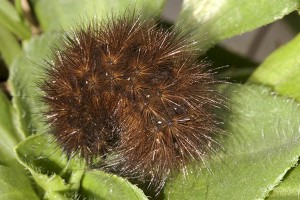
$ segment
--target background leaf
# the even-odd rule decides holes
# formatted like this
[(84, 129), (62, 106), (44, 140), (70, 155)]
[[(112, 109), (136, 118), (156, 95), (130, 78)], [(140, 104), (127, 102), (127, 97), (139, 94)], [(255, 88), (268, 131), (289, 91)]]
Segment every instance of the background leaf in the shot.
[(14, 159), (15, 155), (13, 149), (22, 138), (18, 134), (14, 127), (14, 112), (13, 108), (11, 104), (3, 92), (0, 89), (0, 111), (1, 109), (0, 116), (0, 133), (1, 137), (0, 144), (0, 163), (6, 163)]
[(7, 66), (9, 67), (19, 54), (21, 54), (21, 48), (17, 40), (9, 31), (2, 27), (0, 27), (0, 52), (2, 57), (5, 61)]
[(113, 13), (115, 14), (122, 13), (127, 9), (132, 9), (133, 7), (140, 8), (148, 8), (144, 11), (158, 13), (162, 8), (164, 4), (165, 0), (154, 0), (145, 2), (144, 0), (126, 0), (118, 1), (96, 0), (58, 0), (54, 1), (40, 0), (34, 0), (34, 9), (41, 26), (44, 31), (55, 31), (63, 29), (68, 29), (73, 26), (82, 23), (82, 21), (96, 17), (99, 19), (109, 16)]
[(251, 82), (263, 84), (271, 87), (275, 91), (280, 94), (292, 97), (300, 101), (300, 53), (299, 55), (300, 49), (300, 33), (294, 39), (287, 44), (281, 47), (269, 56), (257, 69), (252, 75), (249, 80)]
[(30, 32), (29, 30), (21, 20), (17, 12), (11, 3), (7, 0), (0, 0), (0, 26), (4, 27), (22, 39), (25, 39), (30, 37)]
[(39, 200), (38, 196), (37, 196), (32, 188), (29, 180), (26, 176), (24, 172), (25, 171), (20, 171), (14, 168), (3, 166), (0, 165), (0, 178), (1, 176), (0, 183), (0, 199), (15, 200), (22, 200), (26, 199), (35, 200)]
[(33, 38), (29, 41), (23, 44), (23, 52), (20, 56), (13, 64), (10, 69), (10, 74), (8, 83), (13, 97), (12, 101), (15, 108), (18, 114), (20, 123), (20, 129), (23, 133), (25, 137), (37, 132), (41, 133), (46, 132), (47, 128), (43, 122), (42, 112), (43, 108), (41, 104), (39, 99), (41, 95), (40, 91), (37, 86), (39, 81), (43, 78), (44, 59), (46, 59), (50, 51), (50, 47), (53, 47), (57, 42), (57, 34), (44, 34), (40, 37)]
[(300, 2), (297, 0), (287, 0), (283, 1), (273, 0), (269, 0), (265, 1), (261, 0), (257, 1), (241, 0), (238, 1), (234, 0), (184, 0), (183, 7), (180, 17), (179, 23), (185, 24), (186, 27), (199, 27), (195, 31), (200, 36), (200, 45), (205, 48), (211, 47), (211, 46), (224, 39), (250, 31), (254, 29), (280, 19), (284, 16), (295, 10), (300, 6)]
[(17, 130), (15, 128), (16, 122), (15, 113), (11, 103), (2, 91), (0, 89), (0, 137), (1, 135), (0, 144), (0, 199), (18, 200), (29, 199), (34, 200), (39, 199), (32, 187), (31, 183), (27, 176), (25, 171), (22, 165), (17, 162), (15, 154), (14, 149), (18, 142), (22, 140), (22, 135), (19, 135)]
[(229, 98), (229, 106), (231, 111), (229, 115), (223, 116), (226, 120), (225, 127), (227, 133), (227, 137), (222, 139), (222, 144), (226, 152), (220, 152), (212, 159), (206, 160), (207, 164), (201, 168), (198, 167), (192, 168), (190, 174), (185, 178), (181, 175), (170, 181), (164, 191), (167, 199), (251, 199), (264, 199), (268, 194), (280, 181), (288, 170), (297, 163), (300, 152), (300, 135), (299, 131), (300, 117), (300, 111), (299, 106), (288, 98), (271, 95), (271, 91), (267, 88), (256, 86), (238, 86), (234, 85), (227, 88), (226, 92)]

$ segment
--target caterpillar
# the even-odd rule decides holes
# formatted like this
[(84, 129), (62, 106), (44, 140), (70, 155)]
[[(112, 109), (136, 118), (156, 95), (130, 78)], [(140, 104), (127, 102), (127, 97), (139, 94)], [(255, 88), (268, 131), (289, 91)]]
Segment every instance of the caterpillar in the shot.
[(101, 168), (118, 174), (125, 177), (136, 179), (141, 182), (146, 182), (159, 190), (164, 185), (165, 181), (172, 172), (185, 169), (187, 164), (193, 161), (201, 161), (212, 149), (216, 143), (215, 136), (219, 131), (215, 114), (211, 111), (222, 104), (216, 88), (220, 82), (216, 79), (207, 62), (198, 60), (199, 52), (197, 44), (192, 35), (175, 27), (167, 29), (162, 27), (153, 19), (144, 19), (141, 14), (125, 14), (118, 16), (113, 16), (102, 22), (95, 20), (77, 28), (71, 33), (66, 33), (59, 47), (54, 49), (46, 67), (46, 77), (39, 86), (44, 94), (41, 100), (47, 105), (46, 120), (50, 127), (50, 132), (69, 157), (75, 153), (80, 155), (92, 166), (94, 158), (101, 158)]

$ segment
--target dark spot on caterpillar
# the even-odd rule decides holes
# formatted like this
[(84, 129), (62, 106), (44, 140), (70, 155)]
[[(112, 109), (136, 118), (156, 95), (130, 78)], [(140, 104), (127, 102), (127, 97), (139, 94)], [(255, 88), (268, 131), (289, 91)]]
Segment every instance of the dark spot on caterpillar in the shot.
[(62, 147), (68, 156), (78, 153), (92, 165), (94, 158), (101, 157), (101, 167), (126, 177), (135, 178), (142, 182), (148, 182), (158, 189), (164, 185), (165, 180), (172, 171), (183, 170), (188, 163), (193, 160), (201, 161), (211, 148), (211, 143), (215, 143), (214, 136), (218, 131), (214, 115), (210, 110), (221, 105), (220, 96), (216, 90), (216, 86), (219, 82), (207, 68), (207, 64), (197, 61), (197, 49), (191, 36), (176, 29), (165, 29), (158, 26), (154, 20), (150, 19), (144, 20), (139, 16), (124, 15), (119, 17), (113, 17), (106, 22), (98, 22), (94, 21), (76, 30), (73, 35), (68, 35), (61, 44), (62, 48), (53, 53), (52, 60), (47, 68), (47, 79), (43, 81), (41, 88), (44, 92), (43, 101), (48, 106), (47, 119), (51, 127), (51, 133)]

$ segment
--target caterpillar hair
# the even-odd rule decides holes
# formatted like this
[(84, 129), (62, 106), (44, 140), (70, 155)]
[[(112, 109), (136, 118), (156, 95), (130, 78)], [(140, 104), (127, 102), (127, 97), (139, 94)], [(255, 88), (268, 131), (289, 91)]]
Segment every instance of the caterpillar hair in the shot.
[(101, 168), (117, 173), (122, 176), (137, 179), (141, 182), (146, 182), (158, 189), (163, 186), (167, 177), (174, 171), (185, 170), (187, 164), (193, 161), (201, 161), (212, 149), (216, 143), (215, 136), (219, 131), (216, 118), (212, 110), (222, 104), (216, 86), (220, 83), (209, 69), (208, 62), (198, 60), (199, 52), (197, 44), (192, 35), (175, 27), (167, 29), (160, 26), (152, 19), (146, 19), (135, 13), (111, 17), (107, 20), (100, 22), (96, 20), (75, 29), (72, 34), (68, 33), (62, 40), (59, 48), (54, 49), (46, 68), (46, 79), (41, 82), (41, 88), (44, 94), (42, 100), (47, 106), (46, 117), (52, 134), (68, 156), (79, 153), (91, 166), (95, 158), (101, 158)]

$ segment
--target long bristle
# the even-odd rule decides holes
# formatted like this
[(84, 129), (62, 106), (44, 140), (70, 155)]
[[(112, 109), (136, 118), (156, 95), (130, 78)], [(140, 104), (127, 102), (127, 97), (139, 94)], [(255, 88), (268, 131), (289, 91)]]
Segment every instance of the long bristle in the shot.
[[(73, 35), (69, 35), (63, 40), (61, 50), (55, 50), (47, 70), (47, 78), (43, 83), (41, 87), (45, 94), (42, 100), (48, 105), (47, 120), (51, 127), (51, 133), (69, 156), (77, 152), (90, 163), (95, 157), (102, 156), (104, 167), (127, 177), (136, 177), (143, 182), (148, 181), (156, 187), (160, 187), (170, 172), (174, 170), (183, 169), (187, 163), (193, 160), (200, 160), (206, 155), (210, 148), (210, 144), (215, 142), (213, 137), (217, 130), (214, 116), (211, 112), (212, 108), (220, 104), (215, 87), (218, 82), (214, 78), (212, 73), (207, 70), (207, 64), (197, 61), (197, 50), (192, 37), (175, 29), (165, 29), (158, 27), (154, 20), (142, 20), (141, 17), (124, 15), (120, 17), (112, 17), (108, 21), (100, 23), (94, 21), (87, 25), (75, 30)], [(111, 159), (105, 159), (111, 155)]]

